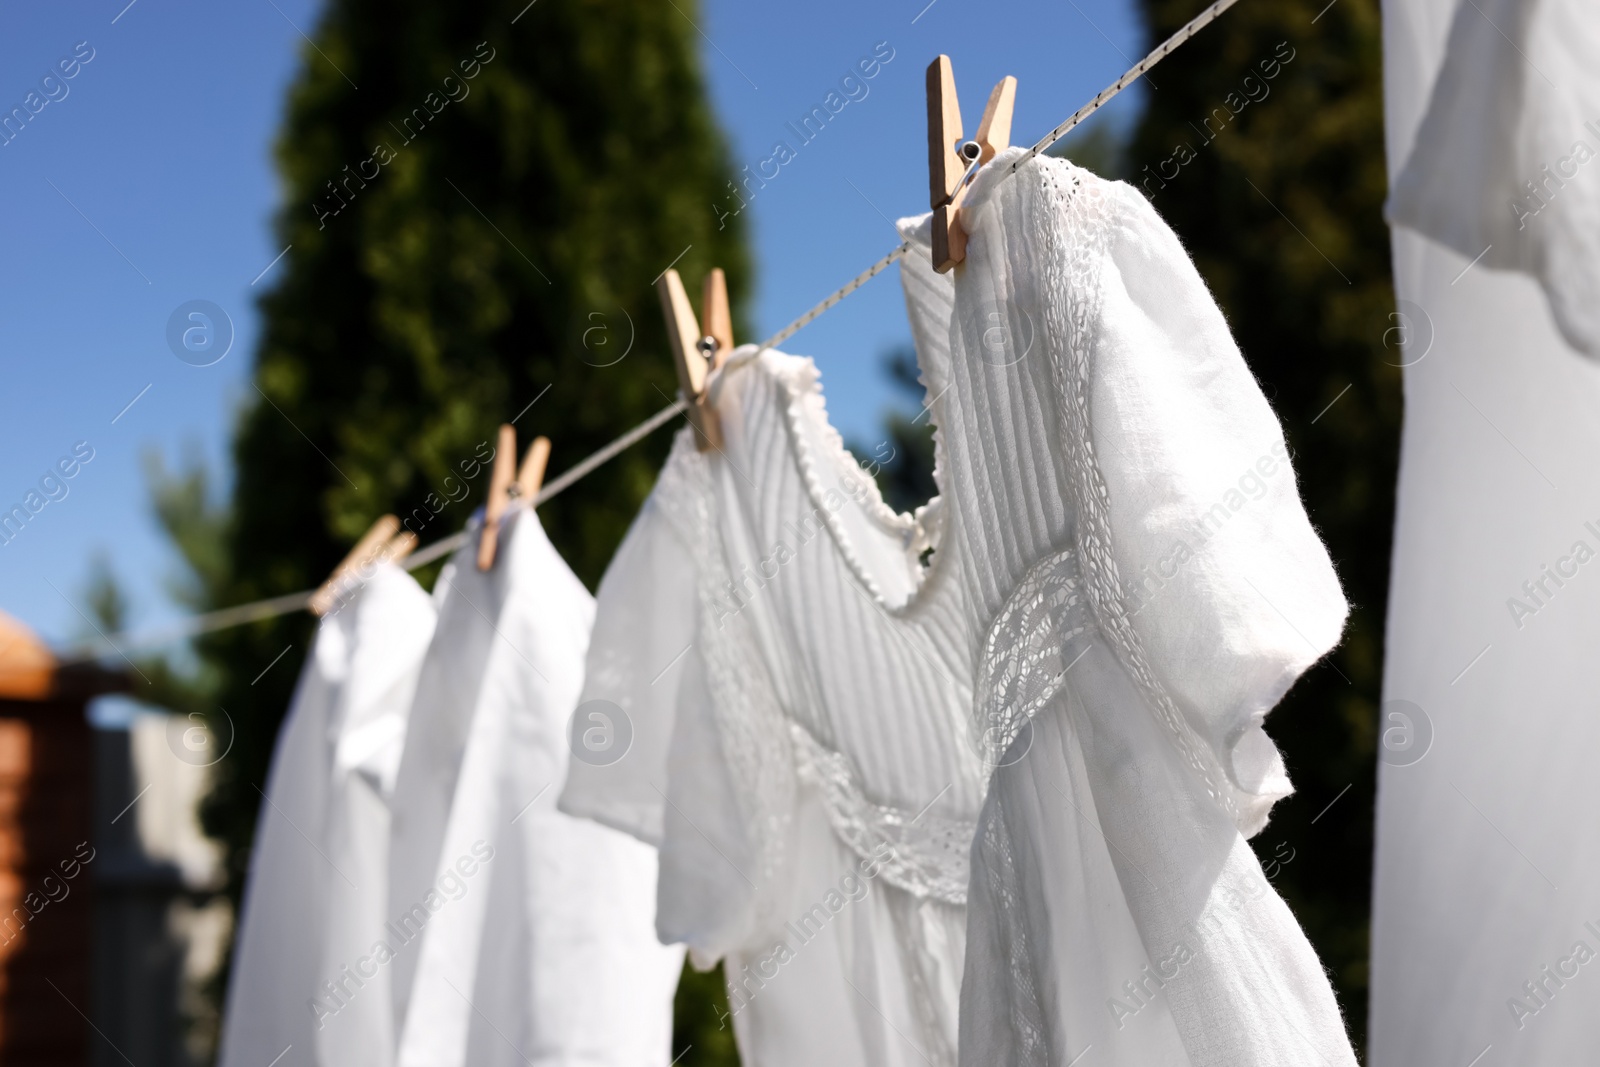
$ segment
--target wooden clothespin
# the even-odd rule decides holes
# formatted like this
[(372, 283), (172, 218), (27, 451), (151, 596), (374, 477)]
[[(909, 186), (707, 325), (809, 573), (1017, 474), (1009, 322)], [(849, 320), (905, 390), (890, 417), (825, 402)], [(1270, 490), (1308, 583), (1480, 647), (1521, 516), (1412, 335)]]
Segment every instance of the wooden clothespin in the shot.
[(678, 273), (669, 267), (657, 282), (680, 390), (689, 403), (688, 416), (696, 431), (696, 444), (701, 451), (721, 447), (723, 442), (719, 420), (706, 395), (705, 385), (708, 375), (723, 363), (734, 348), (731, 314), (724, 271), (714, 267), (706, 277), (703, 292), (702, 310), (705, 320), (705, 333), (701, 329)]
[(417, 535), (409, 530), (405, 530), (396, 535), (388, 544), (381, 554), (381, 558), (387, 561), (398, 563), (411, 553), (417, 547), (418, 541)]
[(529, 448), (519, 469), (515, 464), (516, 441), (514, 427), (507, 424), (501, 425), (480, 538), (477, 564), (480, 571), (486, 571), (493, 567), (498, 545), (499, 525), (512, 500), (527, 500), (531, 506), (536, 499), (542, 486), (551, 448), (551, 441), (545, 436), (536, 437)]
[(719, 368), (734, 349), (733, 330), (730, 305), (725, 274), (721, 268), (711, 268), (705, 279), (702, 292), (702, 310), (705, 321), (704, 326), (706, 332), (702, 342), (702, 347), (707, 340), (715, 342), (715, 349), (707, 357), (712, 369)]
[(969, 174), (1009, 146), (1017, 83), (1015, 78), (1007, 75), (991, 91), (975, 141), (963, 141), (964, 134), (950, 57), (941, 54), (928, 66), (926, 78), (930, 188), (930, 207), (934, 210), (932, 228), (932, 265), (941, 274), (965, 259), (967, 235), (960, 225), (959, 208), (967, 190)]
[(499, 525), (510, 499), (510, 491), (516, 477), (516, 440), (514, 427), (503, 423), (499, 429), (496, 452), (490, 481), (478, 546), (477, 566), (480, 571), (488, 571), (494, 563), (498, 542)]
[(373, 524), (313, 595), (309, 603), (310, 610), (319, 617), (325, 616), (353, 585), (364, 578), (378, 562), (401, 559), (415, 548), (417, 540), (413, 533), (400, 530), (400, 521), (393, 515), (383, 515)]
[(551, 442), (547, 437), (538, 436), (532, 442), (517, 473), (513, 494), (517, 499), (527, 501), (530, 507), (534, 504), (542, 486), (551, 450)]

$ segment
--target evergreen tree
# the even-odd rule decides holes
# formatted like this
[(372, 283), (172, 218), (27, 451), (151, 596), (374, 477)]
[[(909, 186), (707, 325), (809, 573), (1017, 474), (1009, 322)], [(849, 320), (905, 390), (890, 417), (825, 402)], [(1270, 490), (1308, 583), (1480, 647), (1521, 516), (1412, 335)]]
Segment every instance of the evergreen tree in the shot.
[(910, 512), (929, 501), (938, 492), (934, 479), (935, 454), (932, 418), (923, 408), (926, 391), (921, 383), (914, 347), (908, 345), (890, 350), (880, 358), (883, 374), (907, 404), (916, 405), (917, 414), (908, 416), (902, 411), (892, 411), (885, 416), (882, 436), (876, 444), (869, 446), (859, 441), (846, 442), (855, 459), (873, 473), (886, 503), (897, 511)]
[[(277, 155), (285, 195), (276, 230), (285, 255), (276, 287), (262, 300), (264, 330), (233, 446), (234, 479), (226, 508), (209, 502), (201, 474), (156, 477), (160, 515), (191, 566), (188, 599), (196, 608), (226, 606), (317, 585), (377, 515), (394, 511), (427, 543), (459, 529), (484, 493), (496, 425), (515, 419), (523, 448), (539, 432), (554, 440), (553, 475), (669, 403), (677, 393), (653, 280), (672, 263), (693, 287), (712, 265), (726, 269), (736, 310), (748, 287), (748, 264), (739, 219), (717, 219), (733, 168), (708, 108), (696, 57), (691, 1), (579, 0), (557, 4), (502, 0), (471, 4), (331, 0), (293, 88)], [(204, 684), (173, 700), (204, 703), (224, 757), (203, 813), (206, 829), (224, 843), (234, 894), (242, 884), (273, 743), (314, 626), (303, 614), (218, 632), (197, 642)], [(556, 547), (585, 581), (595, 583), (655, 477), (669, 444), (665, 430), (540, 510)], [(684, 1023), (715, 1028), (715, 982), (687, 985)], [(717, 1036), (680, 1033), (678, 1047), (697, 1046), (680, 1064), (723, 1062)]]
[[(1254, 842), (1267, 871), (1301, 920), (1332, 975), (1357, 1044), (1365, 1031), (1375, 749), (1401, 402), (1399, 358), (1385, 343), (1394, 341), (1389, 239), (1381, 208), (1385, 193), (1379, 4), (1374, 0), (1242, 1), (1159, 66), (1128, 154), (1128, 180), (1143, 189), (1189, 250), (1224, 311), (1246, 358), (1285, 427), (1307, 509), (1334, 558), (1353, 611), (1340, 648), (1298, 684), (1269, 719), (1268, 729), (1284, 751), (1299, 796), (1278, 806), (1270, 825)], [(1152, 47), (1203, 8), (1203, 0), (1141, 0)]]

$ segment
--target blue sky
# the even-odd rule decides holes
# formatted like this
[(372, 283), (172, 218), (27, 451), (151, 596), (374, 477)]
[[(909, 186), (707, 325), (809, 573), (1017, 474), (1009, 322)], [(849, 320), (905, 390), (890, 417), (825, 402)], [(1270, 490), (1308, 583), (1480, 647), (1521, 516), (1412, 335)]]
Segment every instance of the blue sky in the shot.
[[(0, 196), (7, 209), (0, 265), (0, 512), (46, 483), (53, 498), (0, 553), (0, 607), (60, 644), (86, 629), (79, 613), (92, 555), (103, 553), (131, 597), (134, 626), (167, 623), (179, 613), (163, 589), (177, 562), (152, 518), (140, 457), (154, 450), (172, 462), (193, 448), (224, 476), (229, 426), (245, 396), (258, 327), (255, 300), (282, 266), (269, 223), (281, 195), (270, 155), (288, 86), (300, 64), (324, 62), (304, 44), (323, 6), (313, 0), (134, 0), (10, 5), (0, 40), (0, 113), (52, 97), (20, 130), (0, 137)], [(927, 210), (924, 67), (940, 51), (951, 54), (970, 134), (991, 86), (1006, 73), (1020, 79), (1013, 138), (1024, 143), (1043, 134), (1132, 63), (1141, 39), (1130, 0), (893, 0), (872, 4), (824, 0), (802, 5), (704, 0), (695, 21), (711, 95), (738, 162), (754, 164), (861, 59), (885, 42), (893, 57), (855, 99), (748, 207), (757, 269), (756, 323), (766, 336), (898, 243), (890, 219)], [(903, 403), (881, 375), (880, 356), (909, 338), (897, 281), (886, 273), (809, 327), (785, 347), (818, 359), (834, 421), (850, 439), (871, 440), (887, 408)], [(181, 306), (210, 301), (232, 322), (232, 348), (208, 367), (178, 360), (167, 343), (169, 321)], [(1096, 121), (1127, 121), (1137, 101), (1128, 98)], [(486, 38), (520, 32), (486, 26)]]

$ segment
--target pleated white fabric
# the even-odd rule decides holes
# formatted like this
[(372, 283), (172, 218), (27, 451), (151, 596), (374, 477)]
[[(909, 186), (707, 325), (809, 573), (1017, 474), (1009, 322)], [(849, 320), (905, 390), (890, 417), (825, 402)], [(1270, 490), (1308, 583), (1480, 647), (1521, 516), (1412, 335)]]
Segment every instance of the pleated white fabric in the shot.
[[(1418, 127), (1396, 175), (1388, 213), (1392, 222), (1429, 237), (1485, 267), (1526, 272), (1540, 281), (1556, 324), (1569, 346), (1600, 360), (1600, 75), (1600, 21), (1591, 0), (1464, 0), (1456, 5), (1443, 55)], [(1449, 10), (1430, 0), (1424, 5), (1431, 21)]]
[(393, 1060), (394, 1025), (383, 969), (353, 981), (344, 977), (383, 935), (389, 813), (387, 803), (422, 658), (434, 630), (435, 610), (428, 596), (407, 573), (381, 563), (359, 589), (320, 625), (278, 740), (263, 802), (234, 957), (220, 1063), (235, 1067), (279, 1061), (282, 1065), (389, 1063)]
[[(909, 515), (893, 513), (829, 424), (811, 360), (745, 347), (712, 380), (725, 440), (721, 451), (699, 453), (686, 429), (680, 434), (659, 482), (602, 583), (584, 701), (607, 701), (632, 730), (628, 755), (607, 766), (573, 765), (561, 808), (626, 830), (661, 847), (658, 935), (688, 944), (700, 966), (725, 961), (736, 1036), (745, 1062), (767, 1065), (953, 1064), (964, 929), (967, 847), (982, 794), (984, 767), (966, 732), (973, 625), (956, 569), (937, 552), (926, 570), (919, 557), (939, 539), (939, 503)], [(920, 352), (934, 419), (939, 418), (941, 353)], [(948, 330), (930, 334), (942, 350)]]
[(975, 730), (997, 762), (973, 850), (960, 1046), (962, 1064), (1068, 1064), (1092, 1049), (1092, 1063), (1122, 1065), (1354, 1065), (1354, 1059), (1329, 982), (1304, 935), (1245, 842), (1291, 786), (1261, 721), (1292, 682), (1336, 643), (1347, 610), (1330, 562), (1300, 503), (1281, 430), (1182, 245), (1138, 193), (1059, 160), (1036, 158), (1004, 183), (998, 178), (1022, 153), (1012, 149), (980, 172), (961, 214), (970, 235), (966, 260), (954, 273), (950, 396), (943, 414), (950, 472), (947, 540), (986, 628), (977, 664)]
[[(1385, 120), (1391, 172), (1404, 165), (1421, 200), (1437, 200), (1434, 219), (1393, 214), (1395, 283), (1404, 329), (1405, 409), (1385, 661), (1373, 905), (1369, 1061), (1375, 1067), (1592, 1063), (1600, 1046), (1600, 821), (1600, 781), (1592, 767), (1600, 736), (1593, 695), (1600, 690), (1600, 586), (1593, 574), (1600, 549), (1600, 369), (1581, 357), (1545, 273), (1487, 269), (1449, 235), (1513, 213), (1507, 198), (1528, 196), (1495, 184), (1506, 167), (1524, 166), (1502, 139), (1502, 101), (1520, 139), (1600, 118), (1592, 102), (1576, 117), (1556, 95), (1593, 102), (1600, 88), (1594, 4), (1404, 0), (1384, 4)], [(1565, 215), (1595, 179), (1600, 163), (1589, 160), (1518, 236), (1572, 243), (1575, 282), (1596, 276), (1595, 226)], [(1497, 103), (1474, 124), (1440, 126), (1448, 71), (1456, 93)], [(1476, 36), (1500, 53), (1487, 63), (1457, 51)], [(1526, 55), (1470, 24), (1490, 18)], [(1550, 63), (1551, 47), (1588, 59), (1571, 66)], [(1513, 177), (1542, 184), (1544, 158)], [(1600, 147), (1600, 140), (1574, 128), (1569, 137)], [(1592, 289), (1583, 312), (1597, 311)]]
[(568, 724), (578, 697), (594, 601), (553, 549), (531, 509), (516, 508), (503, 521), (498, 559), (488, 574), (475, 570), (473, 541), (453, 560), (436, 640), (428, 652), (397, 790), (390, 932), (401, 960), (410, 959), (397, 1061), (403, 1067), (514, 1064), (664, 1067), (670, 1059), (672, 1002), (684, 950), (657, 943), (653, 923), (657, 857), (651, 848), (613, 830), (558, 813), (554, 807), (569, 761)]

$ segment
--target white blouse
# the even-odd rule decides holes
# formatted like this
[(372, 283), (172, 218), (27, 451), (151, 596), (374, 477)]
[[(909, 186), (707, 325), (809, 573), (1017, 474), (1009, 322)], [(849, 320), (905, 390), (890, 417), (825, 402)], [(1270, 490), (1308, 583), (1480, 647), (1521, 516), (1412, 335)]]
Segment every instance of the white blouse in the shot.
[[(392, 1063), (394, 1032), (386, 972), (379, 968), (357, 981), (344, 978), (343, 968), (357, 965), (383, 934), (390, 792), (420, 666), (436, 622), (431, 599), (406, 572), (383, 563), (341, 607), (322, 621), (277, 742), (258, 825), (229, 990), (221, 1062), (232, 1067), (270, 1062), (291, 1048), (283, 1064)], [(343, 991), (328, 987), (343, 980)]]
[(515, 508), (504, 518), (498, 557), (489, 573), (475, 569), (475, 538), (453, 559), (443, 583), (438, 634), (427, 654), (396, 794), (389, 935), (404, 942), (396, 954), (396, 992), (402, 999), (398, 1064), (430, 1067), (541, 1062), (637, 1067), (664, 1067), (670, 1059), (672, 1003), (684, 952), (658, 943), (653, 932), (656, 861), (654, 850), (618, 832), (558, 813), (555, 806), (571, 753), (568, 726), (579, 693), (594, 601), (551, 546), (531, 509)]

